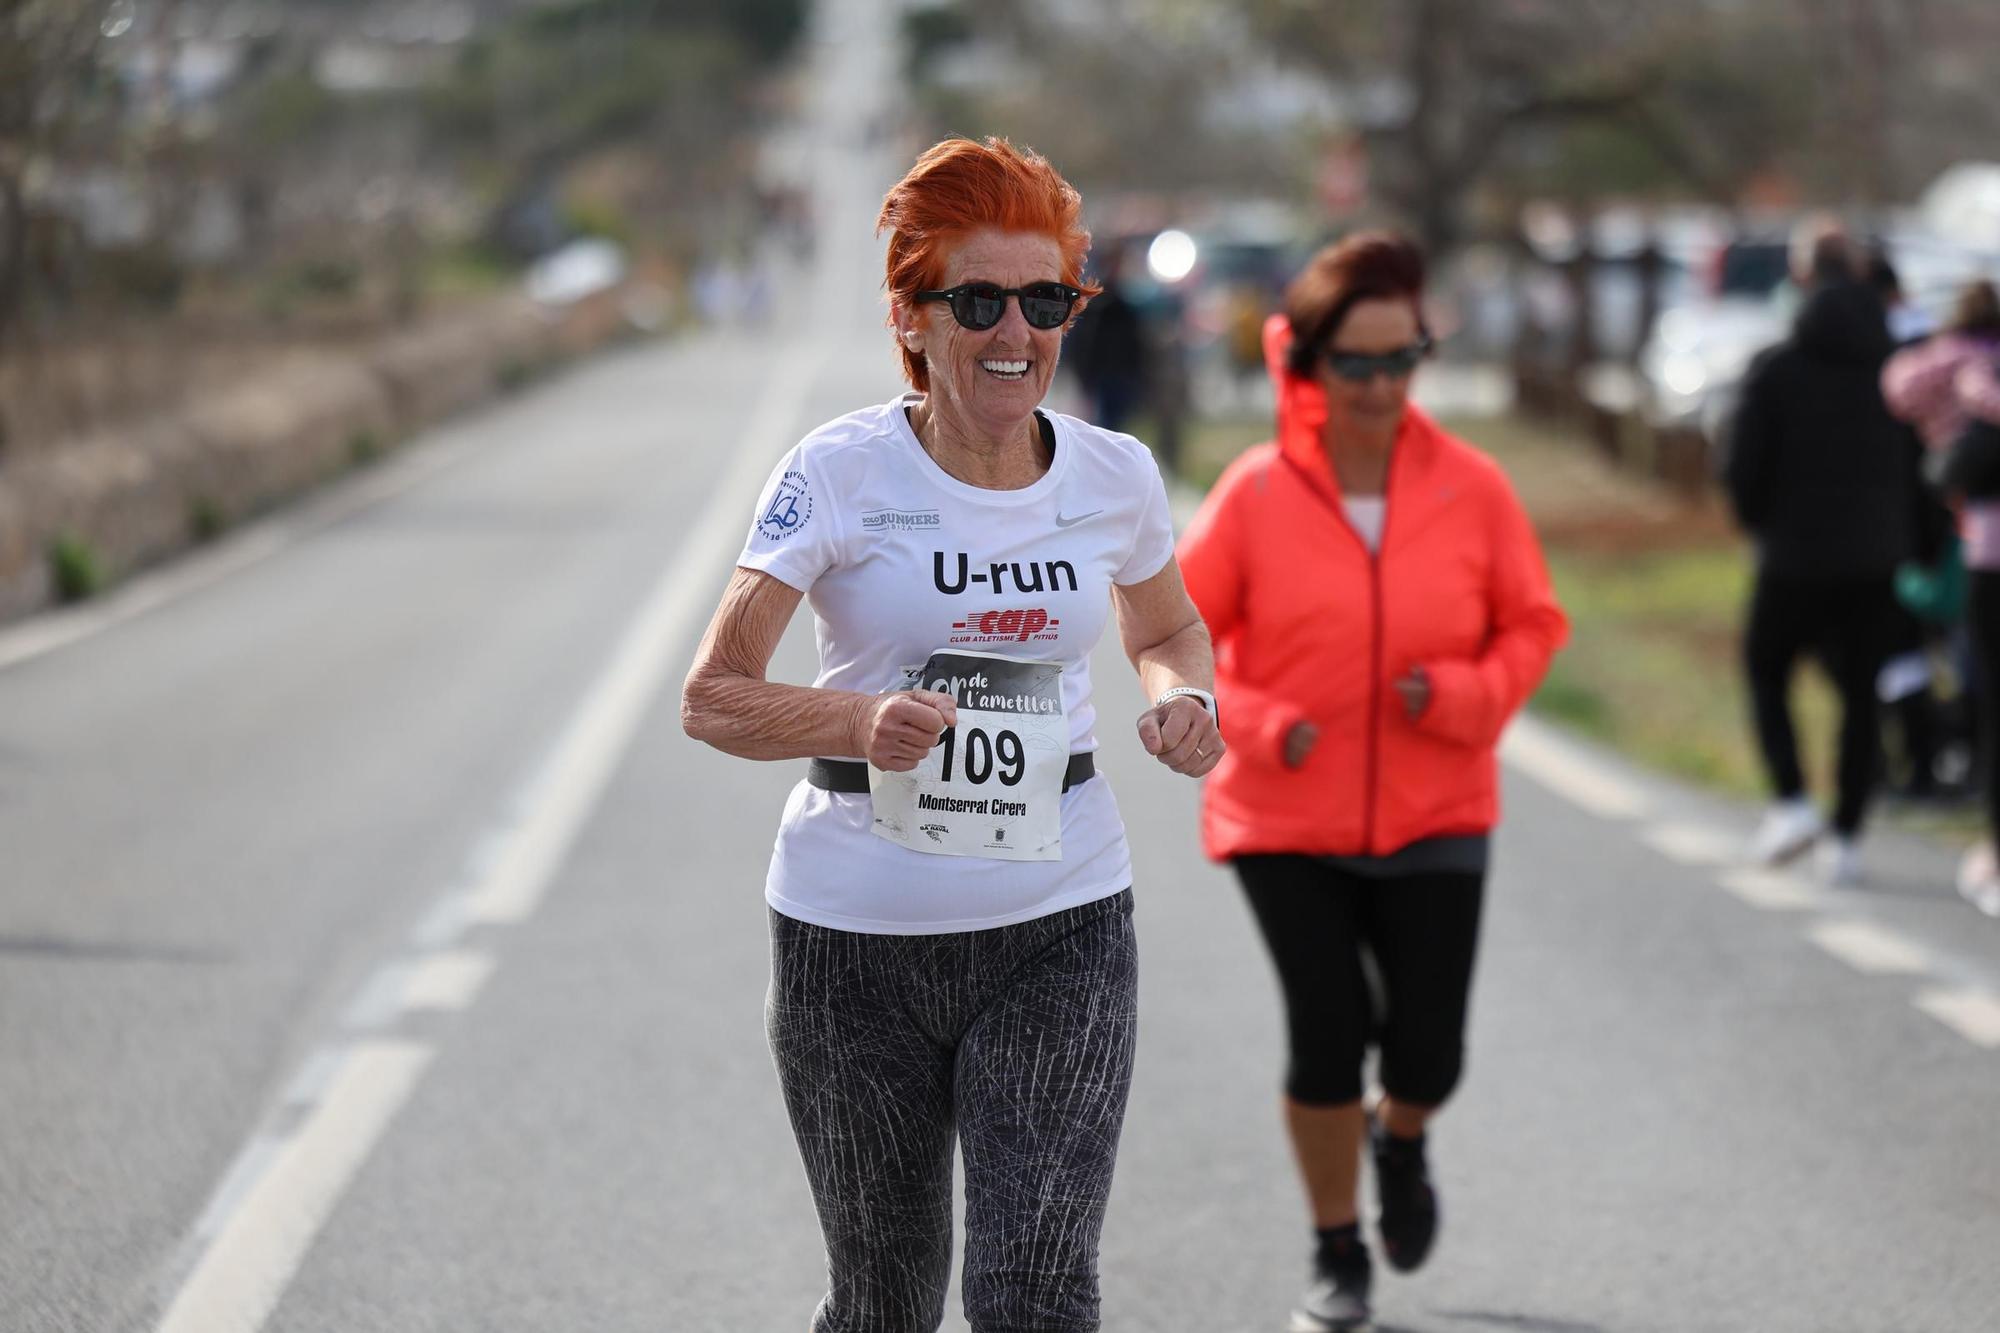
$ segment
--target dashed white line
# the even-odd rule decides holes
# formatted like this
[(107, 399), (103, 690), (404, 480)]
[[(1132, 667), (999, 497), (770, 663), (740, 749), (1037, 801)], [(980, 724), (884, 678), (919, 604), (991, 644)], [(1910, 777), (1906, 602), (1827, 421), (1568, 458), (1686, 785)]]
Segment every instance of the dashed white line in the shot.
[(1649, 826), (1641, 832), (1641, 839), (1650, 847), (1678, 863), (1699, 867), (1727, 865), (1741, 856), (1741, 842), (1735, 836), (1707, 825), (1688, 823), (1662, 823)]
[(313, 1053), (289, 1084), (281, 1100), (285, 1106), (310, 1106), (317, 1103), (323, 1096), (341, 1067), (345, 1053), (343, 1049), (336, 1047), (325, 1047)]
[(735, 552), (752, 503), (736, 503), (742, 493), (754, 494), (780, 450), (773, 447), (798, 413), (805, 388), (813, 382), (826, 351), (823, 343), (797, 345), (773, 375), (774, 390), (762, 401), (735, 455), (735, 463), (676, 557), (665, 570), (614, 657), (561, 738), (550, 761), (522, 795), (522, 821), (503, 832), (504, 845), (492, 869), (468, 894), (468, 918), (480, 923), (513, 923), (530, 916), (646, 711), (652, 706), (674, 653), (697, 622), (713, 592), (704, 576), (719, 552)]
[[(1639, 788), (1532, 718), (1522, 717), (1511, 724), (1500, 753), (1508, 764), (1587, 812), (1608, 819), (1637, 820), (1648, 814), (1650, 802)], [(1730, 866), (1741, 854), (1742, 838), (1728, 829), (1697, 822), (1661, 821), (1639, 829), (1639, 840), (1669, 859), (1690, 867), (1719, 870), (1714, 882), (1746, 904), (1766, 911), (1805, 911), (1826, 905), (1827, 896), (1792, 875), (1765, 869)], [(1816, 922), (1805, 933), (1819, 948), (1865, 975), (1934, 975), (1938, 963), (1924, 947), (1865, 919), (1836, 919)], [(1917, 994), (1914, 1005), (1983, 1049), (2000, 1049), (2000, 997), (1984, 989), (1935, 986)]]
[(452, 894), (437, 901), (411, 932), (411, 941), (417, 948), (427, 951), (445, 949), (455, 944), (462, 936), (468, 924), (466, 903), (462, 895)]
[(159, 1333), (255, 1333), (274, 1307), (319, 1228), (381, 1132), (407, 1098), (432, 1055), (428, 1047), (404, 1042), (371, 1042), (354, 1048), (314, 1114), (280, 1149), (229, 1216), (158, 1324)]
[(1550, 728), (1530, 717), (1518, 716), (1510, 725), (1502, 740), (1500, 755), (1503, 761), (1587, 812), (1612, 821), (1643, 818), (1652, 804), (1639, 787), (1555, 734)]
[[(465, 888), (451, 890), (425, 917), (415, 933), (453, 943), (466, 925), (519, 922), (534, 912), (658, 693), (670, 664), (699, 624), (717, 567), (735, 553), (759, 484), (778, 455), (829, 350), (823, 342), (793, 344), (774, 369), (774, 389), (758, 406), (700, 520), (670, 561), (603, 672), (537, 774), (508, 805), (499, 827), (473, 844)], [(277, 1302), (327, 1214), (410, 1093), (431, 1057), (429, 1048), (407, 1042), (372, 1040), (348, 1049), (333, 1068), (319, 1056), (292, 1083), (294, 1094), (324, 1087), (299, 1131), (289, 1136), (260, 1135), (238, 1158), (194, 1240), (200, 1248), (189, 1274), (172, 1298), (157, 1333), (255, 1333)], [(350, 1031), (380, 1030), (409, 1009), (459, 1009), (471, 1003), (495, 965), (485, 954), (449, 950), (385, 963), (370, 976), (343, 1017)]]
[(1913, 1001), (1917, 1008), (1944, 1023), (1966, 1039), (1986, 1049), (2000, 1049), (2000, 998), (1982, 990), (1972, 989), (1952, 989), (1937, 987), (1921, 991)]
[(423, 960), (409, 973), (402, 997), (404, 1010), (456, 1011), (468, 1008), (495, 967), (495, 961), (491, 956), (470, 951), (456, 951), (434, 955)]
[(253, 1185), (266, 1174), (278, 1155), (283, 1143), (277, 1136), (259, 1134), (241, 1150), (220, 1182), (196, 1223), (194, 1234), (198, 1241), (205, 1243), (215, 1235), (235, 1212)]
[(1808, 937), (1823, 950), (1860, 971), (1872, 974), (1918, 974), (1927, 970), (1930, 958), (1920, 947), (1881, 927), (1862, 920), (1831, 920), (1818, 923), (1806, 932)]
[(1791, 877), (1777, 872), (1755, 869), (1737, 869), (1718, 876), (1719, 885), (1746, 903), (1761, 910), (1796, 911), (1810, 908), (1821, 902), (1821, 896)]
[(344, 1026), (351, 1031), (364, 1031), (382, 1028), (392, 1022), (401, 1011), (410, 965), (402, 960), (381, 965), (364, 983), (343, 1015)]

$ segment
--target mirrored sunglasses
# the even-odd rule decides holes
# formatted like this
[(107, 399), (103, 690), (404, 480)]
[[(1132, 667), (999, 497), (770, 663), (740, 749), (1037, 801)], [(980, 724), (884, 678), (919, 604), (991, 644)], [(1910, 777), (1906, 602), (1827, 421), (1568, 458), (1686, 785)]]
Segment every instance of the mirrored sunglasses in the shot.
[(1387, 353), (1375, 354), (1352, 353), (1329, 349), (1324, 358), (1335, 376), (1350, 382), (1365, 383), (1379, 373), (1394, 378), (1406, 378), (1432, 349), (1433, 341), (1427, 335), (1415, 342)]

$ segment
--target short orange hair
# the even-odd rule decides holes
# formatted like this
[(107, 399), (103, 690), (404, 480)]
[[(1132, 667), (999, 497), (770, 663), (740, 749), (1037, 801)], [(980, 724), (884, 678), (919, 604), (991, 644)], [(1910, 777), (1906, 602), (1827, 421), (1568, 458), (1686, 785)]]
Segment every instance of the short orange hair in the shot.
[[(1091, 236), (1081, 223), (1081, 197), (1047, 159), (1032, 150), (1019, 149), (1002, 137), (989, 137), (980, 143), (964, 138), (945, 139), (923, 153), (908, 173), (886, 194), (877, 224), (877, 234), (889, 232), (885, 285), (893, 302), (911, 306), (918, 291), (936, 289), (943, 280), (948, 249), (955, 243), (982, 229), (1043, 235), (1057, 240), (1062, 256), (1062, 281), (1083, 291), (1086, 300), (1103, 289), (1082, 282), (1082, 271)], [(924, 357), (898, 343), (906, 379), (920, 391), (928, 391), (928, 368)]]

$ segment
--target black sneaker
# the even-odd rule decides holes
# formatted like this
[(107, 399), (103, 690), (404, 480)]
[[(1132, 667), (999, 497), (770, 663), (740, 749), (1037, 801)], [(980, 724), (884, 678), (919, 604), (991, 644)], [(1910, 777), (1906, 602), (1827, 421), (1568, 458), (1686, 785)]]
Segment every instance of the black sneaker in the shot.
[(1371, 1135), (1379, 1208), (1377, 1223), (1385, 1255), (1392, 1268), (1400, 1272), (1414, 1271), (1426, 1260), (1439, 1226), (1439, 1200), (1428, 1175), (1424, 1139), (1406, 1140), (1392, 1136), (1379, 1126), (1372, 1126)]

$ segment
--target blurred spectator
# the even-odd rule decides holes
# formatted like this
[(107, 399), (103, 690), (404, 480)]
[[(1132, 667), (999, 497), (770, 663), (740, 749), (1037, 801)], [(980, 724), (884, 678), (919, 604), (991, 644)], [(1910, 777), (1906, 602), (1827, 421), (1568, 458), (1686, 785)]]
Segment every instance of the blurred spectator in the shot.
[[(1963, 290), (1941, 335), (1894, 355), (1883, 370), (1882, 385), (1890, 410), (1917, 427), (1936, 461), (1943, 462), (1977, 422), (2000, 427), (2000, 295), (1989, 282), (1979, 281)], [(2000, 493), (1982, 494), (1988, 487), (1971, 483), (1963, 468), (1944, 470), (1959, 492), (1963, 560), (1967, 570), (1967, 620), (1972, 636), (1973, 710), (1987, 804), (1988, 838), (1968, 854), (1958, 874), (1960, 892), (1989, 915), (2000, 916), (2000, 871), (1995, 868), (1994, 838), (2000, 831), (2000, 780), (1996, 780), (1996, 755), (2000, 755)]]
[(1811, 652), (1828, 669), (1841, 698), (1839, 796), (1821, 872), (1833, 883), (1851, 883), (1861, 877), (1858, 841), (1881, 756), (1876, 682), (1896, 624), (1895, 571), (1919, 549), (1920, 455), (1916, 440), (1886, 409), (1878, 379), (1891, 347), (1882, 305), (1862, 280), (1854, 246), (1836, 222), (1814, 217), (1794, 234), (1793, 277), (1803, 296), (1790, 336), (1752, 362), (1726, 434), (1725, 479), (1737, 516), (1757, 542), (1757, 571), (1744, 642), (1758, 744), (1777, 801), (1752, 839), (1751, 856), (1762, 864), (1780, 864), (1808, 850), (1827, 828), (1805, 788), (1788, 696), (1791, 676), (1799, 658)]
[(1230, 286), (1225, 299), (1224, 345), (1228, 369), (1239, 398), (1248, 397), (1243, 388), (1244, 384), (1261, 385), (1265, 372), (1262, 345), (1264, 324), (1277, 305), (1274, 297), (1251, 282), (1238, 282)]
[[(1941, 716), (1926, 628), (1903, 598), (1899, 578), (1897, 608), (1889, 655), (1878, 677), (1877, 691), (1898, 744), (1889, 766), (1890, 789), (1915, 800), (1938, 796), (1937, 766), (1941, 744)], [(1883, 304), (1890, 339), (1899, 348), (1922, 340), (1934, 332), (1935, 324), (1929, 315), (1908, 301), (1899, 275), (1885, 247), (1877, 242), (1867, 249), (1863, 265), (1865, 282)], [(1939, 559), (1956, 558), (1954, 549), (1946, 553), (1941, 547), (1950, 527), (1950, 516), (1935, 493), (1927, 488), (1926, 548), (1940, 550)], [(1927, 605), (1934, 615), (1943, 609), (1934, 596)]]
[[(1991, 282), (1972, 282), (1961, 292), (1942, 332), (1921, 345), (1899, 351), (1885, 366), (1881, 382), (1887, 402), (1894, 414), (1917, 427), (1927, 447), (1936, 452), (1949, 448), (1974, 416), (2000, 421), (2000, 383), (1996, 383), (1995, 366), (2000, 360), (2000, 294)], [(1967, 506), (1968, 536), (1975, 512), (1995, 510), (2000, 505)]]
[(1840, 218), (1832, 213), (1818, 213), (1803, 219), (1795, 226), (1789, 242), (1789, 281), (1793, 292), (1802, 300), (1824, 284), (1849, 282), (1865, 276), (1865, 258)]
[(1884, 306), (1889, 334), (1893, 343), (1901, 347), (1925, 338), (1935, 331), (1935, 322), (1928, 313), (1909, 301), (1902, 285), (1900, 276), (1886, 250), (1878, 244), (1870, 247), (1865, 258), (1865, 280)]
[(1068, 356), (1078, 379), (1091, 401), (1091, 422), (1108, 430), (1121, 431), (1145, 397), (1147, 361), (1145, 338), (1138, 309), (1126, 296), (1122, 279), (1123, 257), (1114, 249), (1100, 279), (1104, 290), (1088, 302), (1069, 335)]

